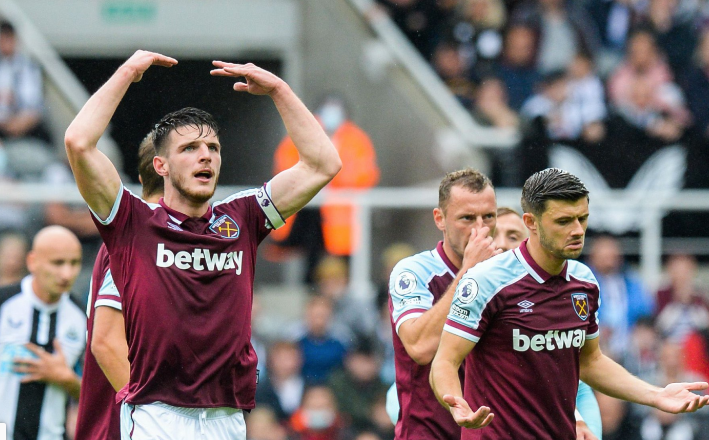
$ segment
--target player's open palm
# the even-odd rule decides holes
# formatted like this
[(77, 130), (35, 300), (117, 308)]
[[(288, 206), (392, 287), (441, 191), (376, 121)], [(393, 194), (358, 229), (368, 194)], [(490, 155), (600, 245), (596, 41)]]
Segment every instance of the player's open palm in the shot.
[(462, 427), (473, 429), (477, 429), (485, 427), (493, 420), (494, 416), (490, 411), (489, 407), (482, 406), (477, 411), (473, 412), (466, 400), (461, 397), (449, 395), (445, 395), (441, 398), (449, 407), (451, 414), (458, 425)]
[(502, 250), (496, 247), (490, 234), (490, 230), (486, 225), (479, 229), (472, 229), (468, 243), (465, 248), (463, 266), (461, 270), (470, 268), (477, 264), (490, 258), (502, 252)]
[(239, 91), (244, 91), (256, 95), (264, 95), (273, 93), (280, 85), (285, 84), (283, 80), (274, 74), (250, 63), (246, 64), (235, 64), (218, 61), (213, 61), (213, 65), (218, 68), (209, 72), (215, 76), (240, 77), (245, 77), (246, 82), (238, 82), (234, 84), (234, 90)]
[(124, 67), (130, 68), (133, 72), (133, 82), (138, 82), (141, 80), (144, 73), (150, 66), (155, 65), (166, 67), (171, 67), (179, 62), (176, 59), (157, 53), (142, 50), (138, 50), (124, 63)]
[(695, 382), (693, 383), (673, 383), (668, 385), (660, 392), (655, 406), (660, 410), (671, 413), (693, 412), (709, 403), (709, 395), (697, 395), (691, 391), (697, 391), (706, 390), (709, 386), (706, 382)]

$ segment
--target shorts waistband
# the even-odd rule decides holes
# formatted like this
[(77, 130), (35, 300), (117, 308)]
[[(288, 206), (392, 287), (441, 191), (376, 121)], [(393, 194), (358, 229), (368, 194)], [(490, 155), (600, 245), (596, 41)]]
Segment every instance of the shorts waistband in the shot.
[(231, 416), (242, 412), (242, 410), (228, 407), (208, 408), (194, 408), (178, 407), (166, 404), (162, 402), (155, 402), (146, 405), (155, 406), (191, 419), (199, 419), (201, 415), (205, 419), (217, 419)]

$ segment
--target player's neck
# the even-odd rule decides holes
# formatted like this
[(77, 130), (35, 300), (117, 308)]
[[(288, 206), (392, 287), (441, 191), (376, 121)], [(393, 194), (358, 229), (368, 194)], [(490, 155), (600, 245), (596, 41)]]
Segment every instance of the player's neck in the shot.
[(536, 237), (530, 237), (526, 246), (529, 253), (533, 260), (546, 272), (551, 275), (557, 275), (561, 273), (564, 267), (566, 260), (562, 258), (561, 259), (553, 255), (544, 249), (539, 241)]
[(167, 192), (167, 190), (163, 198), (165, 205), (172, 209), (188, 216), (189, 217), (201, 217), (209, 210), (209, 202), (197, 203), (188, 200), (176, 191)]
[(460, 269), (462, 265), (462, 257), (458, 256), (451, 246), (449, 242), (444, 238), (443, 243), (443, 249), (446, 256), (450, 261), (456, 268)]

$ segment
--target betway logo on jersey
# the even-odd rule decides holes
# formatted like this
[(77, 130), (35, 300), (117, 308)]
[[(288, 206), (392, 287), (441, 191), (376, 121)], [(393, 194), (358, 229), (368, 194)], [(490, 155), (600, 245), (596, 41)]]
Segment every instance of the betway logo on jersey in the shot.
[(159, 243), (157, 247), (157, 254), (156, 265), (159, 267), (170, 267), (174, 265), (176, 268), (184, 270), (191, 269), (199, 271), (207, 270), (212, 271), (234, 270), (237, 275), (241, 275), (242, 265), (243, 251), (220, 253), (212, 253), (207, 249), (194, 248), (191, 253), (186, 251), (180, 251), (176, 253), (166, 248), (163, 243)]
[(584, 345), (586, 337), (586, 331), (582, 329), (569, 330), (567, 331), (551, 330), (544, 334), (536, 334), (530, 337), (521, 333), (519, 329), (513, 329), (513, 350), (522, 352), (530, 350), (536, 351), (561, 349), (574, 347), (579, 348)]

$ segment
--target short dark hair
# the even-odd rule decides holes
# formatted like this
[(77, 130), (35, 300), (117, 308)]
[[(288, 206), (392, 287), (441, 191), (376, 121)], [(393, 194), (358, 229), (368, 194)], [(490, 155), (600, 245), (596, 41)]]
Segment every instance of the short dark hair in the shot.
[(512, 208), (508, 207), (498, 207), (497, 212), (497, 216), (498, 218), (505, 215), (513, 214), (521, 218), (521, 216), (518, 211)]
[(568, 172), (558, 168), (548, 168), (534, 174), (526, 180), (522, 192), (521, 204), (525, 213), (531, 213), (539, 217), (546, 209), (546, 201), (551, 200), (575, 201), (584, 197), (589, 200), (589, 191), (578, 177)]
[(138, 155), (138, 171), (143, 188), (142, 195), (144, 199), (151, 197), (155, 195), (164, 193), (164, 178), (157, 173), (153, 164), (153, 159), (155, 156), (155, 150), (152, 139), (152, 136), (148, 135), (143, 140), (140, 145)]
[(451, 172), (446, 175), (441, 182), (439, 188), (439, 198), (438, 207), (444, 211), (449, 200), (452, 187), (456, 186), (460, 186), (474, 193), (478, 193), (489, 187), (494, 188), (490, 179), (482, 173), (477, 170), (470, 168)]
[(200, 136), (205, 134), (205, 127), (207, 127), (206, 133), (212, 132), (218, 137), (220, 130), (212, 115), (205, 111), (191, 107), (187, 107), (165, 115), (156, 125), (150, 135), (152, 139), (156, 155), (164, 155), (165, 151), (165, 142), (171, 132), (175, 131), (179, 128), (187, 126), (197, 128)]
[(0, 34), (4, 34), (15, 35), (15, 29), (14, 27), (9, 21), (5, 20), (0, 20)]

